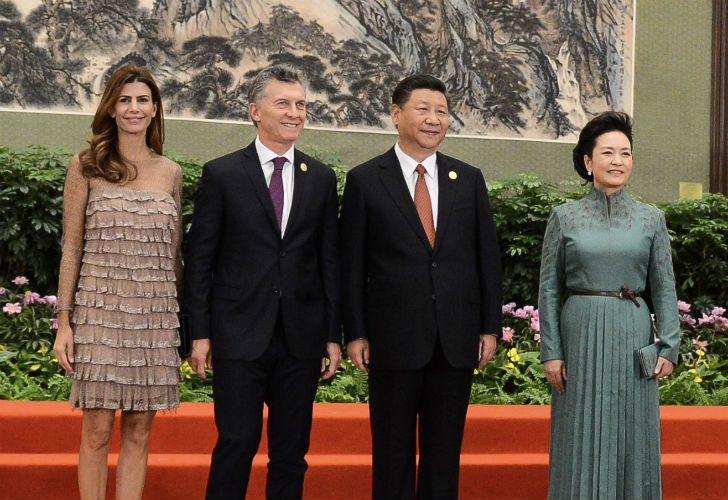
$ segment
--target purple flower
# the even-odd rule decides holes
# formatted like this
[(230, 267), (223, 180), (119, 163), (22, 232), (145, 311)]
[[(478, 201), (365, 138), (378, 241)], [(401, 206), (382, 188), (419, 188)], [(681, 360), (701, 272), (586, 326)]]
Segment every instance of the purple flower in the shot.
[(55, 306), (57, 303), (57, 297), (54, 295), (48, 295), (44, 297), (43, 298), (44, 302), (50, 305)]
[(694, 327), (697, 322), (691, 315), (687, 314), (681, 314), (679, 318), (681, 322), (686, 324), (690, 326), (690, 327)]
[(516, 303), (515, 302), (511, 302), (502, 306), (502, 313), (505, 314), (512, 314), (512, 312), (515, 308), (516, 307)]
[(508, 327), (503, 327), (502, 330), (502, 340), (509, 343), (512, 343), (513, 339), (514, 331), (512, 328)]
[(4, 312), (10, 315), (16, 314), (20, 314), (22, 311), (22, 306), (18, 303), (6, 303), (4, 307), (3, 308), (3, 312)]
[(41, 302), (41, 297), (38, 293), (29, 291), (26, 291), (22, 300), (23, 304), (26, 305), (30, 305)]
[(689, 313), (691, 308), (691, 305), (683, 301), (678, 300), (677, 304), (678, 308), (681, 313)]
[(16, 285), (26, 285), (30, 283), (30, 282), (27, 277), (21, 276), (17, 276), (11, 281)]
[(726, 309), (722, 307), (714, 307), (711, 312), (712, 315), (716, 317), (722, 317), (726, 311)]
[(708, 348), (709, 344), (707, 341), (701, 340), (699, 336), (697, 338), (692, 340), (693, 347), (696, 349), (701, 349), (699, 350), (707, 351), (707, 346)]
[(56, 330), (58, 329), (58, 319), (56, 318), (51, 318), (50, 323), (51, 329)]

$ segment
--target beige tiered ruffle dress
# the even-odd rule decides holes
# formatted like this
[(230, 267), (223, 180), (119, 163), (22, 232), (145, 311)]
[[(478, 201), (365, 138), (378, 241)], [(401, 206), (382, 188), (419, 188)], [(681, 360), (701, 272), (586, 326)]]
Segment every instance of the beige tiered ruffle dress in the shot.
[(176, 347), (179, 343), (177, 290), (181, 268), (179, 254), (181, 230), (181, 169), (177, 164), (156, 154), (150, 160), (137, 163), (138, 178), (121, 186), (98, 178), (87, 179), (82, 176), (79, 159), (75, 157), (69, 169), (64, 192), (64, 237), (59, 289), (59, 310), (72, 310), (71, 321), (74, 332), (74, 367), (71, 401), (73, 407), (146, 411), (176, 408), (179, 404), (180, 359)]

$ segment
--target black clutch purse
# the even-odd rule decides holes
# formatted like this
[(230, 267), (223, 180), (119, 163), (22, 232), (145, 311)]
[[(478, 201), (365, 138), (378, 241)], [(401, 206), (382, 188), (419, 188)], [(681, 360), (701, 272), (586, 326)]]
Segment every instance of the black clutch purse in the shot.
[(180, 343), (178, 347), (178, 353), (183, 360), (191, 355), (192, 347), (192, 335), (189, 317), (185, 314), (179, 312), (178, 317), (180, 326), (178, 330)]
[(655, 377), (655, 373), (654, 373), (658, 359), (659, 353), (659, 346), (656, 342), (635, 351), (642, 377), (650, 379)]

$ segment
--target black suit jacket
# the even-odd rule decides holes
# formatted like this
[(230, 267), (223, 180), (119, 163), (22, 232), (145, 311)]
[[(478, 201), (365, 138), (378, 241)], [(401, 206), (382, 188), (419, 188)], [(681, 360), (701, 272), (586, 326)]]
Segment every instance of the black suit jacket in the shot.
[(351, 170), (348, 174), (340, 220), (343, 291), (344, 334), (347, 342), (360, 338), (369, 339), (371, 365), (387, 369), (415, 369), (423, 366), (431, 359), (438, 333), (446, 359), (455, 367), (470, 368), (477, 366), (480, 334), (487, 333), (499, 334), (501, 329), (501, 267), (496, 232), (484, 179), (480, 170), (438, 152), (438, 214), (435, 247), (431, 249), (405, 181), (394, 148), (385, 153)]
[(248, 147), (211, 161), (204, 165), (195, 200), (195, 208), (185, 256), (184, 311), (189, 315), (193, 339), (211, 338), (214, 358), (256, 360), (270, 343), (280, 309), (287, 344), (293, 355), (301, 359), (315, 358), (324, 355), (326, 342), (340, 342), (338, 240), (336, 223), (338, 206), (335, 174), (329, 167), (297, 150), (294, 156), (294, 190), (291, 209), (284, 237), (280, 237), (270, 196), (254, 143)]

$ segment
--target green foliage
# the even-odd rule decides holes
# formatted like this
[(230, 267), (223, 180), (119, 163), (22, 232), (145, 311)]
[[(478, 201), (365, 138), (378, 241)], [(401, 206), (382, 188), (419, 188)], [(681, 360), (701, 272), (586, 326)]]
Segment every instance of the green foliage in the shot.
[(60, 256), (60, 240), (62, 220), (62, 191), (66, 168), (70, 160), (70, 154), (60, 150), (53, 150), (41, 147), (32, 147), (22, 150), (14, 150), (0, 145), (0, 211), (4, 216), (0, 219), (0, 282), (6, 282), (18, 274), (29, 276), (35, 283), (47, 288), (55, 284)]
[(368, 380), (367, 375), (355, 368), (353, 363), (350, 359), (345, 358), (335, 376), (327, 381), (321, 381), (319, 384), (316, 397), (317, 402), (343, 403), (364, 402), (368, 401)]
[(520, 303), (536, 304), (537, 300), (542, 241), (551, 208), (582, 196), (587, 188), (579, 187), (576, 183), (553, 184), (530, 175), (521, 175), (511, 179), (489, 185), (489, 192), (499, 236), (503, 271), (503, 289), (505, 298)]
[(672, 240), (673, 260), (679, 296), (704, 308), (711, 304), (728, 304), (728, 197), (717, 194), (708, 194), (700, 200), (686, 200), (662, 205)]

